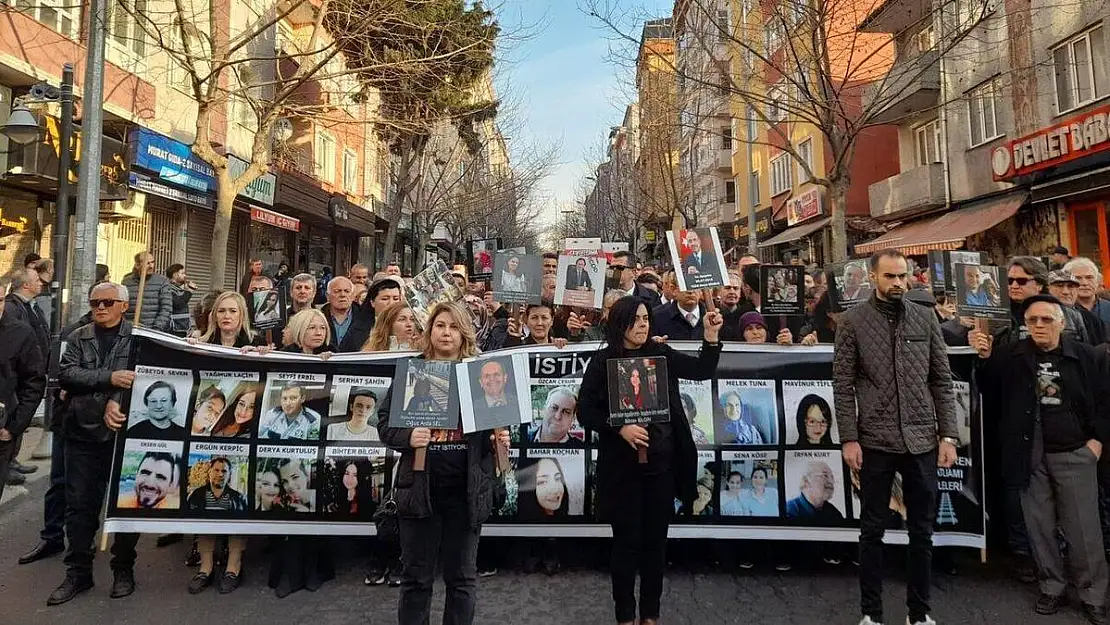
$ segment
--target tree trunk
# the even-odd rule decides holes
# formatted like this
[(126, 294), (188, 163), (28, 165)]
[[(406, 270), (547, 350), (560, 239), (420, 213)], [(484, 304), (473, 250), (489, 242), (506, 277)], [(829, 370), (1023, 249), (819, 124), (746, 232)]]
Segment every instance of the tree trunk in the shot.
[(212, 270), (210, 289), (222, 290), (225, 283), (225, 275), (227, 256), (227, 245), (236, 193), (228, 169), (217, 170), (217, 195), (216, 212), (211, 253)]
[(839, 178), (833, 180), (828, 190), (831, 215), (830, 229), (831, 233), (831, 249), (827, 254), (833, 262), (844, 262), (850, 257), (846, 230), (846, 197), (848, 184), (846, 180)]

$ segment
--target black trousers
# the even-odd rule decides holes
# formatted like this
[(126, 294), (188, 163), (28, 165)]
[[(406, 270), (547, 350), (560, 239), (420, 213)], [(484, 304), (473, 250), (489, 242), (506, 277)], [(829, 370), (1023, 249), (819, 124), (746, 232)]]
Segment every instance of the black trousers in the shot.
[(660, 615), (660, 599), (663, 588), (663, 578), (666, 562), (666, 546), (669, 524), (674, 514), (675, 498), (673, 476), (668, 473), (660, 474), (640, 474), (624, 487), (622, 496), (630, 505), (621, 518), (612, 521), (613, 536), (611, 566), (612, 588), (617, 622), (635, 621), (637, 616), (635, 586), (637, 572), (640, 578), (639, 617), (643, 619), (657, 619)]
[[(91, 576), (95, 547), (94, 543), (111, 468), (114, 445), (113, 441), (98, 443), (70, 439), (65, 441), (64, 450), (66, 483), (65, 488), (65, 530), (70, 544), (64, 560), (68, 570), (67, 575), (86, 578)], [(136, 558), (135, 547), (139, 534), (116, 534), (113, 542), (111, 566), (113, 570), (132, 569)]]
[(399, 524), (402, 553), (403, 577), (398, 608), (398, 625), (429, 625), (434, 580), (437, 564), (441, 567), (446, 593), (442, 624), (447, 625), (471, 625), (474, 620), (476, 603), (477, 557), (480, 528), (471, 528), (465, 507), (439, 507), (431, 517), (424, 519), (401, 519)]
[(2, 498), (9, 474), (11, 463), (18, 453), (18, 439), (14, 439), (10, 441), (0, 441), (0, 498)]
[(65, 475), (65, 438), (59, 433), (53, 433), (51, 449), (50, 484), (44, 498), (44, 525), (40, 535), (41, 539), (53, 544), (64, 545), (65, 533), (65, 488), (66, 482)]
[(882, 590), (883, 582), (883, 539), (890, 514), (889, 506), (895, 471), (902, 475), (903, 493), (907, 516), (906, 526), (909, 535), (907, 589), (907, 605), (910, 622), (924, 621), (929, 611), (933, 528), (936, 515), (937, 485), (936, 450), (922, 454), (896, 454), (872, 450), (864, 448), (863, 463), (860, 473), (861, 503), (860, 568), (861, 612), (876, 622), (883, 622)]

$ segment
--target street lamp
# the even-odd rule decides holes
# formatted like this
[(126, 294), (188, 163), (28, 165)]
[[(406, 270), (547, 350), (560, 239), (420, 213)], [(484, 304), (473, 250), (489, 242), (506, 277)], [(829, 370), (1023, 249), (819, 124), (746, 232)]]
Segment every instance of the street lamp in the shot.
[(72, 63), (64, 63), (60, 89), (46, 84), (35, 85), (26, 96), (14, 107), (6, 124), (0, 129), (0, 133), (17, 143), (28, 144), (38, 139), (42, 134), (42, 129), (26, 104), (58, 102), (61, 108), (60, 117), (57, 182), (56, 216), (53, 234), (52, 251), (54, 263), (54, 275), (50, 286), (52, 299), (51, 338), (49, 357), (49, 370), (46, 413), (53, 419), (54, 398), (58, 385), (63, 299), (62, 285), (67, 276), (70, 200), (69, 174), (73, 159), (71, 152), (73, 129), (74, 100), (73, 95), (74, 67)]

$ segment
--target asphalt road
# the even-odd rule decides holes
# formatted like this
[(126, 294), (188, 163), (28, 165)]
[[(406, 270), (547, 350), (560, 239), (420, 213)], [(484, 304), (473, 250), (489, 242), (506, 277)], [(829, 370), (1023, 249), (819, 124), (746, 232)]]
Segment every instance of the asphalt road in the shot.
[[(16, 562), (19, 555), (35, 543), (40, 525), (42, 481), (33, 485), (28, 494), (0, 507), (0, 625), (108, 623), (115, 625), (162, 623), (225, 625), (244, 623), (333, 625), (361, 623), (394, 624), (397, 590), (384, 587), (363, 586), (364, 563), (354, 556), (349, 542), (336, 545), (338, 576), (315, 593), (302, 591), (278, 600), (267, 586), (262, 539), (250, 542), (243, 585), (233, 594), (221, 596), (212, 588), (197, 596), (188, 595), (186, 585), (193, 572), (182, 565), (186, 544), (157, 549), (151, 536), (141, 539), (136, 573), (138, 589), (133, 596), (115, 601), (107, 598), (111, 582), (107, 553), (97, 554), (96, 588), (65, 605), (49, 608), (44, 601), (65, 575), (60, 556), (21, 567)], [(779, 625), (855, 624), (858, 619), (855, 568), (849, 564), (834, 567), (818, 563), (781, 574), (762, 566), (742, 572), (729, 565), (707, 563), (704, 545), (672, 544), (671, 553), (687, 561), (672, 566), (666, 581), (662, 624), (667, 625), (769, 624)], [(491, 625), (612, 624), (609, 578), (604, 572), (580, 565), (553, 577), (506, 572), (479, 581), (478, 623)], [(934, 616), (940, 624), (1068, 625), (1086, 623), (1073, 608), (1052, 617), (1039, 617), (1032, 612), (1036, 589), (1009, 580), (1002, 563), (980, 567), (977, 553), (967, 553), (969, 559), (958, 576), (937, 576), (933, 594)], [(892, 568), (886, 593), (887, 625), (904, 623), (901, 576)], [(442, 589), (437, 589), (435, 606), (442, 607)], [(600, 554), (606, 547), (598, 542), (591, 550)]]

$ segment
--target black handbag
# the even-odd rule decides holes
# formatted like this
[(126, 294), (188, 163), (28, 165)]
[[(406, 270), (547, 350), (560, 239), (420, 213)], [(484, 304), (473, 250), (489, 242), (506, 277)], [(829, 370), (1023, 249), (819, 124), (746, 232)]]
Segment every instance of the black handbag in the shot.
[(385, 500), (380, 504), (374, 513), (372, 519), (376, 527), (376, 534), (379, 540), (385, 541), (392, 544), (399, 544), (400, 540), (397, 507), (394, 497), (394, 489), (390, 488), (389, 493)]

